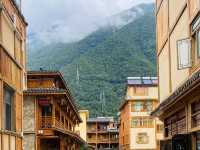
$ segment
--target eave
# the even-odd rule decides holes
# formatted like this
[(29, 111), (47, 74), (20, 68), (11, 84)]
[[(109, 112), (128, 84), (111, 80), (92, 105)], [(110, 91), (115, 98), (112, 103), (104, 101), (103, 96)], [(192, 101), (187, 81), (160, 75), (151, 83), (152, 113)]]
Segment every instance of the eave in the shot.
[(181, 100), (192, 91), (198, 87), (200, 86), (200, 70), (195, 73), (185, 82), (176, 90), (167, 98), (161, 103), (160, 104), (151, 114), (153, 116), (154, 116), (158, 117), (162, 115), (167, 108), (169, 108)]

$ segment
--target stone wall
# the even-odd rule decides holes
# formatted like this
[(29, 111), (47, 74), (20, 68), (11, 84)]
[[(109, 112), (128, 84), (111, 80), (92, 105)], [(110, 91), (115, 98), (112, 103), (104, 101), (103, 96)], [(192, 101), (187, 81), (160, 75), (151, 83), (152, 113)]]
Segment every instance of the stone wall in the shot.
[(35, 144), (36, 146), (35, 141), (35, 134), (24, 134), (23, 148), (25, 148), (22, 150), (35, 150)]
[(23, 129), (25, 133), (27, 132), (31, 133), (29, 132), (34, 132), (35, 130), (35, 101), (34, 97), (29, 96), (25, 96), (24, 98), (23, 107)]

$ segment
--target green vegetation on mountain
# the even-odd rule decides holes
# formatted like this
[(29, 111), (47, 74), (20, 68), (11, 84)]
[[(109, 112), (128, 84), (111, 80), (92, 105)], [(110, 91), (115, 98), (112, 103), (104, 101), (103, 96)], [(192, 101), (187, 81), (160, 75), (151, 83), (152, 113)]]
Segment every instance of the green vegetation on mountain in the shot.
[(156, 75), (155, 38), (155, 22), (153, 6), (151, 6), (144, 10), (144, 14), (121, 28), (109, 27), (100, 29), (78, 42), (67, 44), (59, 43), (46, 46), (38, 50), (31, 51), (29, 54), (29, 69), (35, 70), (41, 68), (48, 70), (50, 69), (59, 70), (64, 73), (65, 78), (71, 89), (72, 93), (75, 98), (77, 103), (80, 107), (85, 108), (90, 110), (90, 114), (94, 116), (109, 115), (115, 116), (117, 113), (124, 94), (124, 89), (127, 76), (149, 76)]

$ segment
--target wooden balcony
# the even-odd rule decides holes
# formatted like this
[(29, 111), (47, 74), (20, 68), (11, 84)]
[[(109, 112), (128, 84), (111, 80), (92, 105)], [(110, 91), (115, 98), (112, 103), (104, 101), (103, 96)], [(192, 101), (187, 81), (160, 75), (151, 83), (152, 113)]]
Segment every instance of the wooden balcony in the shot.
[(182, 119), (177, 121), (170, 124), (166, 126), (165, 130), (167, 131), (167, 136), (172, 136), (178, 134), (182, 134), (186, 132), (186, 119), (184, 118)]
[(98, 139), (94, 138), (87, 139), (87, 142), (92, 144), (93, 143), (109, 143), (107, 144), (115, 143), (119, 143), (119, 138), (110, 138), (110, 139), (106, 137), (104, 138), (96, 138)]
[(50, 116), (46, 116), (44, 117), (40, 117), (39, 123), (39, 127), (40, 129), (44, 129), (57, 128), (63, 130), (70, 130), (70, 128), (67, 124), (66, 122), (66, 124), (61, 121), (55, 117)]

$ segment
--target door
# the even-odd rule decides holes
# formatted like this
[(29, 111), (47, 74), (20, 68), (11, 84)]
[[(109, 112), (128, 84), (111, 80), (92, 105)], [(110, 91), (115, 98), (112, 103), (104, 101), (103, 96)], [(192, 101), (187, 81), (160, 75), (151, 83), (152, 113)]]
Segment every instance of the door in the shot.
[(172, 142), (172, 150), (191, 150), (191, 144), (190, 135), (175, 135), (177, 136), (173, 137)]

